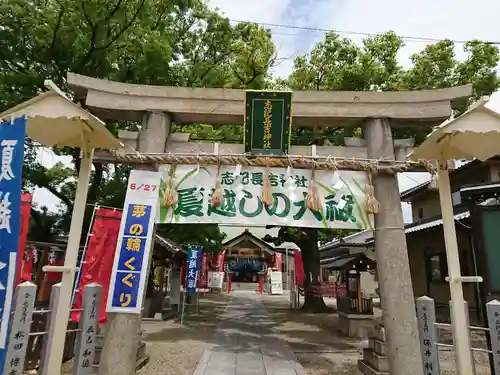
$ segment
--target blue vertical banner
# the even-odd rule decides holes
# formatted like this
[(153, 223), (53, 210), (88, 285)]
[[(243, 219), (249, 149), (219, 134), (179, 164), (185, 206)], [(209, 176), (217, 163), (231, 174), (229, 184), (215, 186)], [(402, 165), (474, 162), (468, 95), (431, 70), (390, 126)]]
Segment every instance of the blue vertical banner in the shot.
[(132, 170), (129, 177), (123, 212), (114, 260), (107, 302), (106, 312), (140, 314), (143, 306), (143, 298), (148, 272), (148, 262), (151, 253), (153, 230), (158, 204), (161, 176), (159, 172)]
[(26, 134), (26, 117), (21, 117), (9, 122), (0, 122), (0, 129), (0, 320), (0, 368), (4, 367), (7, 339), (14, 293), (14, 287), (20, 231), (20, 220), (22, 173), (24, 157), (24, 146)]
[(197, 280), (201, 262), (202, 253), (202, 249), (199, 247), (189, 247), (188, 252), (186, 272), (186, 292), (196, 292), (197, 284)]

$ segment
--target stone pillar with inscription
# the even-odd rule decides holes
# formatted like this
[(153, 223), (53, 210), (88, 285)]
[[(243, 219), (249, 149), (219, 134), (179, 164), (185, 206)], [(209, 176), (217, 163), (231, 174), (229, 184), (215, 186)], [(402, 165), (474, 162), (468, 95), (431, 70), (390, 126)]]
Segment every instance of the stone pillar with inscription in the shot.
[(94, 282), (85, 286), (84, 291), (82, 309), (80, 316), (79, 328), (80, 330), (75, 346), (75, 355), (73, 361), (73, 375), (93, 375), (93, 368), (97, 338), (98, 318), (102, 293), (102, 287)]
[(486, 304), (487, 312), (488, 326), (490, 330), (490, 349), (492, 353), (490, 357), (490, 364), (493, 368), (492, 369), (492, 373), (496, 374), (500, 374), (500, 302), (497, 300), (492, 300)]
[[(104, 344), (99, 366), (99, 375), (112, 375), (116, 374), (125, 375), (130, 375), (135, 374), (137, 361), (142, 359), (136, 357), (141, 345), (141, 314), (110, 313), (108, 316), (108, 323), (104, 333)], [(143, 127), (139, 136), (139, 144), (138, 151), (142, 153), (161, 153), (165, 152), (166, 143), (170, 131), (171, 121), (169, 114), (161, 112), (149, 112), (144, 115)], [(151, 170), (152, 166), (142, 165), (136, 169), (146, 169)], [(153, 230), (150, 235), (155, 237), (155, 230)], [(147, 260), (150, 265), (151, 258)], [(154, 246), (154, 239), (151, 244)]]
[(438, 339), (437, 331), (435, 327), (436, 319), (435, 307), (434, 300), (426, 296), (424, 296), (417, 299), (417, 314), (420, 337), (420, 344), (422, 362), (426, 375), (440, 375), (439, 362), (439, 356), (438, 349), (436, 344)]
[[(381, 301), (384, 311), (384, 317), (383, 321), (388, 343), (389, 370), (390, 374), (405, 375), (420, 375), (424, 372), (419, 351), (420, 345), (418, 335), (417, 321), (415, 313), (415, 305), (406, 242), (399, 189), (396, 175), (387, 175), (379, 174), (374, 176), (373, 182), (376, 197), (380, 203), (380, 213), (375, 215), (375, 251), (379, 284), (381, 293)], [(373, 159), (394, 160), (394, 146), (391, 127), (389, 119), (379, 118), (372, 118), (366, 120), (363, 126), (364, 137), (367, 142), (368, 158)]]
[(14, 310), (12, 318), (11, 325), (4, 366), (2, 374), (9, 375), (22, 375), (23, 373), (32, 319), (37, 288), (36, 285), (30, 282), (25, 282), (16, 287)]

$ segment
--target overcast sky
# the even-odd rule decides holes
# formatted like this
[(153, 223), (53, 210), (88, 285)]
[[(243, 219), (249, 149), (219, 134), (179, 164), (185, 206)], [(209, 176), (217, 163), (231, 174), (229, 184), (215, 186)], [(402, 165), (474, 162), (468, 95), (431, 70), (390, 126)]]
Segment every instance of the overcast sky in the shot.
[[(249, 1), (235, 0), (208, 0), (211, 7), (218, 7), (231, 20), (247, 21), (361, 33), (380, 33), (391, 30), (402, 36), (460, 40), (478, 39), (488, 41), (500, 41), (500, 27), (498, 27), (498, 16), (500, 12), (500, 0), (422, 0), (418, 1), (402, 0), (256, 0)], [(293, 65), (293, 57), (308, 53), (314, 44), (323, 38), (324, 32), (302, 30), (280, 27), (270, 27), (281, 58), (290, 58), (276, 68), (277, 75), (288, 75)], [(406, 45), (401, 51), (399, 57), (400, 63), (404, 66), (410, 66), (410, 55), (423, 49), (428, 42), (405, 40)], [(367, 36), (339, 33), (359, 43)], [(457, 45), (457, 58), (464, 58), (463, 45)]]
[[(232, 20), (326, 29), (359, 33), (378, 33), (393, 30), (400, 36), (443, 39), (463, 40), (478, 39), (488, 41), (500, 41), (500, 28), (497, 23), (500, 12), (500, 0), (477, 0), (473, 2), (464, 0), (421, 0), (417, 2), (405, 0), (252, 0), (209, 0), (211, 8), (217, 7)], [(279, 66), (274, 68), (274, 73), (279, 76), (287, 76), (293, 67), (293, 59), (310, 51), (313, 45), (322, 39), (324, 33), (283, 27), (270, 27), (273, 33), (273, 38), (278, 50), (279, 57), (284, 59)], [(401, 51), (398, 57), (401, 64), (407, 68), (410, 64), (410, 55), (423, 49), (428, 42), (405, 40), (406, 45)], [(400, 190), (405, 190), (427, 179), (427, 174), (412, 173), (399, 176)], [(54, 211), (59, 202), (50, 192), (38, 188), (35, 193), (35, 202), (45, 205)], [(41, 152), (39, 158), (47, 167), (52, 165), (58, 160), (49, 152)], [(360, 44), (365, 36), (340, 33)], [(463, 45), (457, 44), (456, 52), (459, 59), (467, 58), (462, 49)], [(403, 206), (405, 221), (410, 221), (410, 207)]]

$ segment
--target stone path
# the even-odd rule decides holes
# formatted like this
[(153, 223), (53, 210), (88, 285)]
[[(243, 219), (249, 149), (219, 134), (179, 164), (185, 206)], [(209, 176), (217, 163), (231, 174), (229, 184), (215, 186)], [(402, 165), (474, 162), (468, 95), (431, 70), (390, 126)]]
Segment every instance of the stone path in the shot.
[(271, 336), (272, 321), (266, 309), (254, 291), (237, 291), (233, 295), (215, 331), (212, 342), (205, 350), (193, 375), (306, 375), (305, 371), (297, 360), (294, 353), (285, 341)]

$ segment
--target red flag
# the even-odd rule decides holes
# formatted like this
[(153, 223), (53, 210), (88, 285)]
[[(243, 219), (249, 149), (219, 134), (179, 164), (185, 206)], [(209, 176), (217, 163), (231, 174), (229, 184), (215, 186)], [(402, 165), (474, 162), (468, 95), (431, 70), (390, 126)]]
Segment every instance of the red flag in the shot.
[(202, 289), (206, 289), (208, 286), (208, 254), (204, 253), (203, 252), (202, 257), (200, 263), (200, 268), (198, 280), (198, 288)]
[(224, 266), (225, 250), (218, 254), (218, 259), (217, 263), (218, 271), (220, 272), (224, 271)]
[[(84, 287), (91, 283), (99, 283), (102, 287), (102, 295), (99, 316), (99, 324), (105, 324), (107, 320), (106, 308), (108, 293), (114, 258), (121, 220), (122, 212), (118, 210), (99, 208), (96, 213), (92, 231), (92, 235), (87, 248), (76, 293), (74, 308), (79, 310), (82, 306), (82, 302)], [(71, 318), (73, 322), (79, 322), (79, 312), (71, 312)]]
[(276, 267), (280, 273), (281, 272), (284, 270), (282, 270), (283, 266), (282, 261), (282, 254), (276, 252), (275, 255), (275, 261)]
[(21, 282), (32, 281), (32, 277), (33, 261), (34, 260), (33, 253), (32, 251), (25, 251), (25, 254), (22, 265), (21, 280), (20, 279)]
[[(62, 280), (62, 273), (58, 272), (47, 272), (46, 275), (46, 279), (50, 281), (52, 285), (61, 282)], [(58, 266), (64, 266), (64, 257), (58, 259), (57, 257), (60, 256), (57, 252), (55, 254), (56, 258), (52, 261), (48, 258), (46, 263), (47, 265)]]
[(27, 237), (29, 225), (30, 216), (32, 204), (32, 194), (28, 193), (22, 193), (21, 197), (20, 220), (20, 234), (18, 246), (17, 265), (17, 269), (15, 281), (15, 287), (21, 282), (21, 274), (25, 275), (24, 274), (24, 270), (28, 271), (29, 269), (30, 274), (29, 279), (23, 281), (31, 281), (31, 268), (28, 264), (28, 268), (25, 266), (23, 271), (23, 261), (25, 257), (25, 250), (27, 241)]
[(293, 251), (294, 259), (295, 271), (296, 285), (299, 286), (303, 286), (304, 282), (304, 270), (303, 266), (302, 255), (300, 251), (296, 250)]

